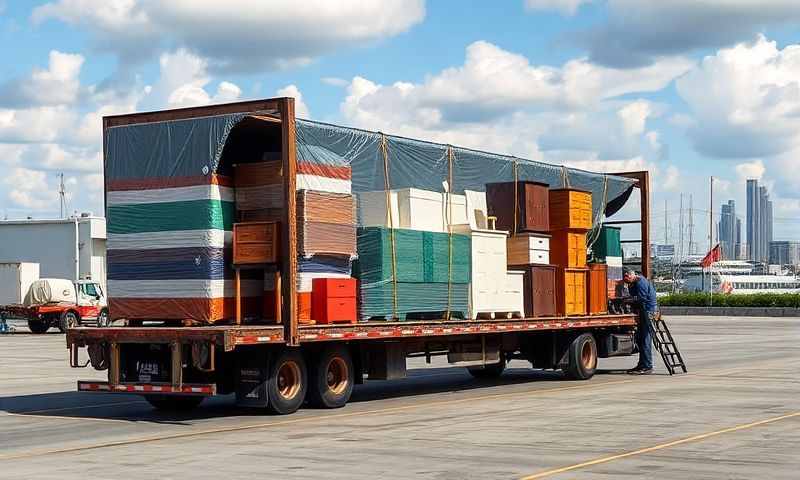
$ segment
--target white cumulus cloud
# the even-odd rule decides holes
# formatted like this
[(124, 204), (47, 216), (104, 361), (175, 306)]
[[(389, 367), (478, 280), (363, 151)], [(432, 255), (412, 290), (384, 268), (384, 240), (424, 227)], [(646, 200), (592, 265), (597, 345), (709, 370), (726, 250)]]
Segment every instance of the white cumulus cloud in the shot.
[(56, 0), (33, 9), (32, 19), (37, 23), (53, 19), (82, 27), (91, 33), (97, 48), (116, 52), (125, 61), (136, 61), (150, 57), (165, 45), (183, 47), (209, 60), (211, 69), (253, 72), (261, 70), (307, 64), (319, 56), (341, 47), (350, 47), (403, 33), (425, 17), (425, 0), (342, 0), (335, 2), (324, 0), (275, 0), (268, 2), (255, 2), (251, 0), (174, 0), (167, 2), (156, 0)]

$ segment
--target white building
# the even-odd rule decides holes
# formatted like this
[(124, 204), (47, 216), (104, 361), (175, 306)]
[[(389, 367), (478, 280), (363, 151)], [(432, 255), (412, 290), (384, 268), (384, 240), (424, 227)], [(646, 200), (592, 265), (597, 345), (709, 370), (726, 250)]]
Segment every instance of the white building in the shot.
[(78, 217), (49, 220), (16, 220), (0, 221), (0, 262), (33, 262), (39, 264), (41, 278), (90, 279), (99, 281), (104, 288), (106, 284), (106, 220), (102, 217), (95, 217), (85, 213)]

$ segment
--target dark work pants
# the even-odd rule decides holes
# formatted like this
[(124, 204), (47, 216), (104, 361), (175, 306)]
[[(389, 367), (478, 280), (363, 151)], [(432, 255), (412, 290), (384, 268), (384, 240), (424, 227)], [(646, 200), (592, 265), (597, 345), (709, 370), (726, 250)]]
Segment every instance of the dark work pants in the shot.
[(639, 359), (637, 367), (653, 369), (652, 346), (651, 323), (655, 317), (656, 312), (648, 312), (643, 309), (639, 310), (639, 317), (636, 338), (637, 345), (639, 352)]

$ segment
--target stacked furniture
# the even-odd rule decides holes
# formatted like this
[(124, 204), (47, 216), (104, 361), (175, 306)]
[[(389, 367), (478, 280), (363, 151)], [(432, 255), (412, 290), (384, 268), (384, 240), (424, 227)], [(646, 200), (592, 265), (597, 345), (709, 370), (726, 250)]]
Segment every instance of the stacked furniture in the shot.
[[(298, 162), (296, 182), (297, 188), (296, 201), (298, 265), (296, 280), (298, 317), (301, 323), (313, 323), (313, 280), (318, 279), (334, 279), (341, 281), (351, 278), (351, 265), (356, 252), (356, 241), (354, 203), (351, 193), (351, 167), (344, 165), (323, 165)], [(285, 206), (283, 195), (282, 163), (279, 159), (261, 162), (236, 164), (234, 168), (234, 176), (237, 216), (241, 221), (234, 228), (234, 237), (238, 239), (237, 231), (244, 233), (269, 223), (264, 220), (278, 218)], [(262, 314), (270, 318), (276, 310), (276, 268), (270, 267), (265, 269), (263, 291)], [(241, 245), (238, 251), (251, 253), (256, 246), (234, 240), (234, 245)], [(234, 253), (234, 265), (263, 263), (268, 264), (277, 260), (257, 262), (253, 261), (244, 262)], [(355, 298), (349, 310), (345, 308), (339, 311), (355, 311)], [(347, 321), (355, 321), (357, 316), (353, 313)], [(317, 303), (324, 306), (327, 299), (323, 298)], [(329, 290), (322, 292), (323, 297)]]
[(557, 308), (560, 315), (587, 315), (587, 297), (588, 275), (586, 235), (592, 226), (592, 201), (590, 192), (569, 188), (561, 188), (549, 190), (549, 206), (552, 238), (550, 256), (551, 262), (557, 266), (556, 273), (557, 286), (556, 291)]
[(550, 224), (548, 185), (536, 182), (520, 181), (487, 184), (487, 204), (489, 216), (496, 217), (498, 228), (509, 229), (513, 233), (506, 241), (507, 255), (507, 265), (510, 270), (522, 272), (523, 278), (523, 308), (526, 317), (543, 317), (556, 315), (555, 290), (555, 266), (551, 265), (551, 239), (549, 234)]

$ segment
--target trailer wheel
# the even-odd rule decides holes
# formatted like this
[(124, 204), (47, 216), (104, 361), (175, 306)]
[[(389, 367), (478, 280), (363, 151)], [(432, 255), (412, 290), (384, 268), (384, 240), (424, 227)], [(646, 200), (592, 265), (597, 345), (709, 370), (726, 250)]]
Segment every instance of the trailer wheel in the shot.
[(499, 378), (505, 370), (506, 364), (505, 358), (502, 358), (499, 363), (491, 364), (487, 364), (482, 366), (470, 367), (466, 368), (473, 377), (481, 379), (490, 379)]
[(305, 399), (307, 387), (307, 374), (305, 361), (298, 349), (285, 349), (279, 353), (270, 361), (267, 392), (269, 399), (269, 410), (277, 414), (290, 414), (299, 409)]
[(67, 311), (62, 314), (58, 323), (58, 327), (61, 333), (65, 333), (69, 328), (73, 328), (79, 325), (79, 317), (75, 312), (71, 311)]
[(199, 406), (203, 401), (205, 397), (200, 396), (180, 395), (145, 395), (144, 398), (149, 403), (157, 410), (177, 412), (180, 411), (189, 411)]
[(353, 391), (355, 376), (353, 361), (349, 349), (341, 344), (323, 349), (320, 353), (312, 358), (309, 364), (309, 381), (308, 400), (312, 406), (320, 408), (339, 408), (345, 406)]
[(597, 365), (597, 348), (595, 340), (592, 334), (588, 333), (583, 333), (574, 339), (569, 348), (568, 355), (568, 362), (565, 373), (568, 378), (576, 380), (588, 380), (594, 375)]
[(37, 334), (45, 334), (50, 327), (50, 323), (49, 320), (35, 319), (31, 319), (27, 321), (28, 327), (32, 333)]

